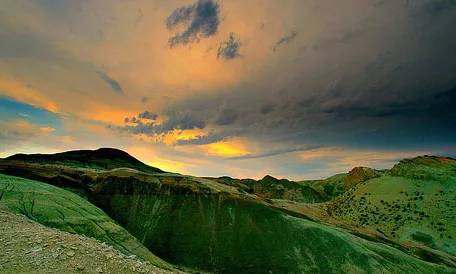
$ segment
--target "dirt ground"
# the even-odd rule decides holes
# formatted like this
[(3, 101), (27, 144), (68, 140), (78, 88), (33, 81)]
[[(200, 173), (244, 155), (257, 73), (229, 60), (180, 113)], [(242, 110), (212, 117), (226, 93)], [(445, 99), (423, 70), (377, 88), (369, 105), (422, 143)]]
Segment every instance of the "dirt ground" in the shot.
[(145, 273), (149, 274), (154, 273), (159, 274), (171, 272), (155, 267), (148, 262), (144, 262), (133, 256), (128, 256), (121, 253), (112, 247), (91, 238), (79, 235), (67, 233), (56, 229), (46, 227), (29, 219), (22, 215), (15, 214), (5, 207), (0, 207), (0, 273), (4, 274), (29, 273), (113, 273)]

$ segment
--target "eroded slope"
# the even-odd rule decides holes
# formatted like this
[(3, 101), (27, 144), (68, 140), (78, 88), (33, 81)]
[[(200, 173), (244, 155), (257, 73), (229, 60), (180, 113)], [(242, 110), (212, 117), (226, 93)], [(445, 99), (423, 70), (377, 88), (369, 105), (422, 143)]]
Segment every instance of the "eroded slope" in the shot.
[(121, 251), (129, 255), (134, 254), (143, 259), (160, 266), (172, 269), (170, 265), (157, 257), (144, 247), (129, 233), (123, 228), (117, 224), (100, 209), (91, 204), (82, 198), (68, 191), (44, 183), (0, 174), (0, 204), (26, 216), (31, 219), (49, 227), (57, 228), (63, 231), (89, 236), (109, 244)]

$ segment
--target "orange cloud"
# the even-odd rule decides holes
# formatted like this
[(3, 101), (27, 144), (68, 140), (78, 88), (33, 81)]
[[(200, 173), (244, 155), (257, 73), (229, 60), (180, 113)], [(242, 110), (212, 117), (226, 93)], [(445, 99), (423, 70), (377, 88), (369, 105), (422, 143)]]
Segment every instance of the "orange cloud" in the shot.
[(70, 144), (74, 142), (72, 138), (69, 136), (60, 136), (59, 139), (62, 143)]
[(244, 141), (237, 139), (227, 141), (219, 142), (202, 146), (206, 153), (206, 154), (211, 155), (226, 157), (230, 157), (239, 156), (250, 154), (249, 150), (247, 149), (247, 145)]
[(41, 127), (40, 130), (42, 133), (46, 134), (46, 135), (51, 133), (55, 131), (55, 128), (49, 127)]
[(38, 107), (43, 108), (54, 113), (58, 111), (58, 109), (54, 102), (48, 98), (44, 96), (38, 91), (33, 88), (28, 86), (24, 86), (21, 82), (11, 77), (7, 76), (2, 76), (4, 77), (0, 77), (0, 95), (3, 95), (14, 98), (15, 100), (29, 104)]

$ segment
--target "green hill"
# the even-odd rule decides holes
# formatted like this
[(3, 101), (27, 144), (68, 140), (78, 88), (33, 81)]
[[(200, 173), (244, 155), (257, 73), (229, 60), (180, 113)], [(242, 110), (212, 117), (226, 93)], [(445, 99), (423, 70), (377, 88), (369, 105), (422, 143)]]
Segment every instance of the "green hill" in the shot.
[(170, 265), (157, 257), (148, 250), (127, 231), (117, 224), (100, 209), (78, 196), (68, 191), (44, 183), (0, 174), (0, 204), (8, 207), (16, 212), (24, 215), (33, 220), (46, 226), (56, 228), (68, 232), (86, 235), (106, 243), (127, 254), (133, 254), (158, 266), (173, 269)]
[(328, 206), (328, 212), (336, 219), (359, 227), (363, 227), (378, 231), (400, 243), (414, 241), (456, 256), (456, 161), (450, 158), (428, 157), (419, 157), (417, 158), (404, 160), (379, 177), (360, 182), (332, 201)]

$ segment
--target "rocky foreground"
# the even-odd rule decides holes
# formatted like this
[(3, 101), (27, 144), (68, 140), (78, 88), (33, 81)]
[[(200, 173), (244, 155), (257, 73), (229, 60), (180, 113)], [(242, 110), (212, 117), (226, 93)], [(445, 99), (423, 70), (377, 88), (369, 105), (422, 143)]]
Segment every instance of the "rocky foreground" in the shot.
[(46, 227), (21, 215), (15, 213), (4, 207), (0, 207), (0, 273), (113, 273), (154, 273), (158, 274), (165, 273), (174, 273), (156, 267), (139, 259), (133, 255), (125, 255), (112, 247), (94, 239), (80, 235), (64, 232), (57, 229)]

